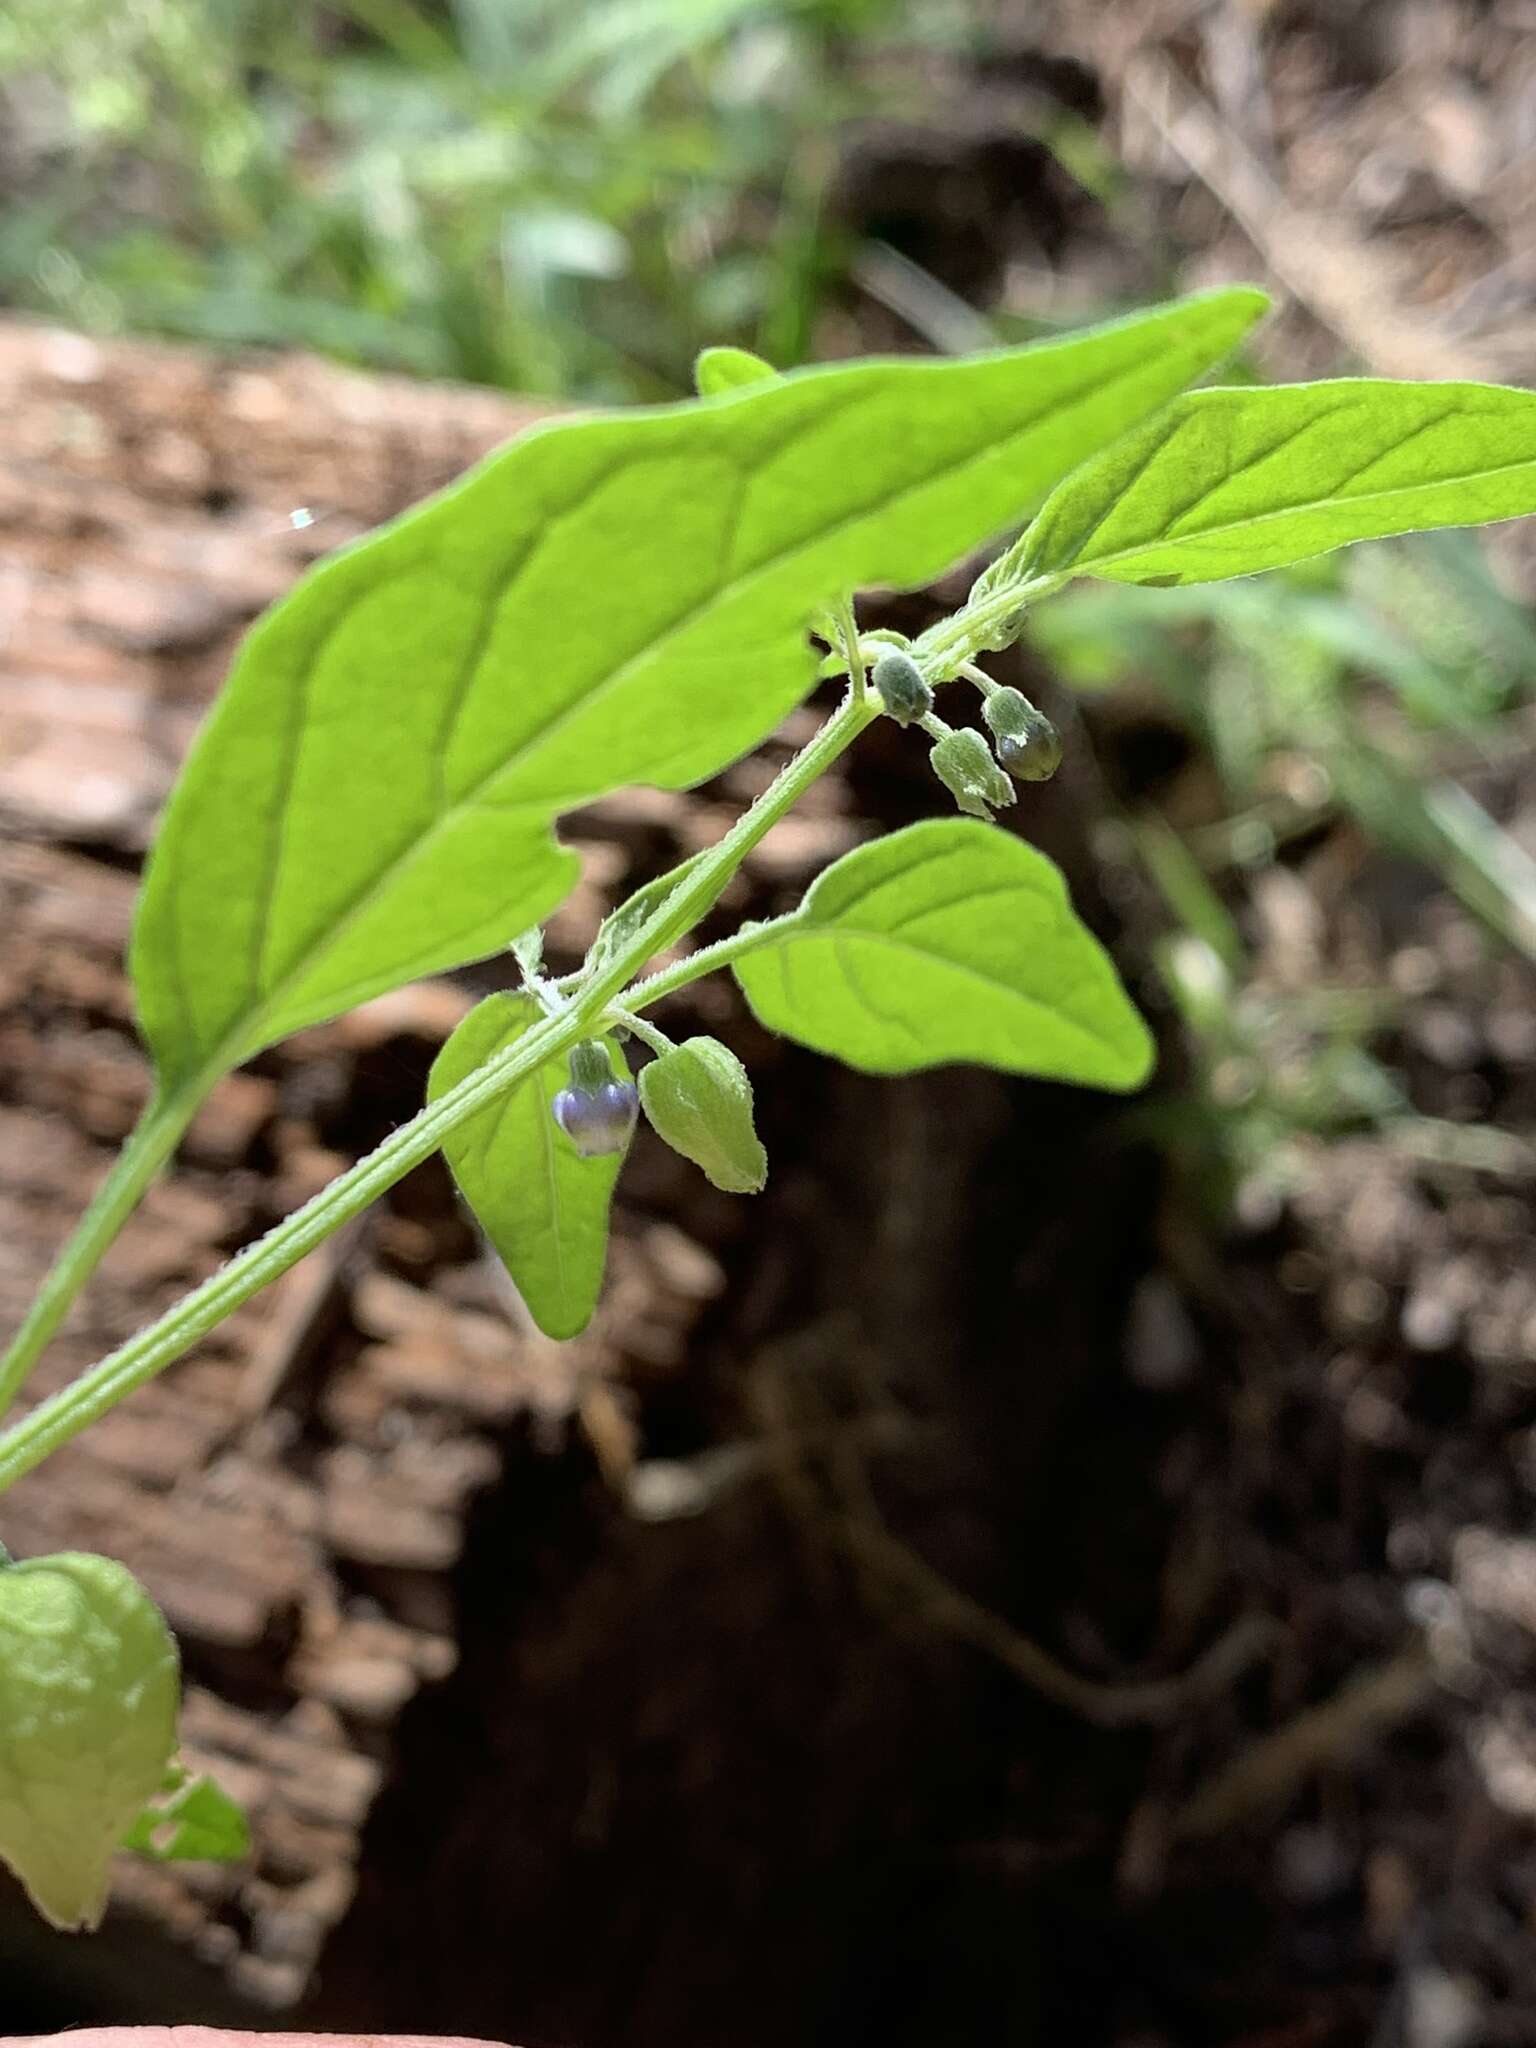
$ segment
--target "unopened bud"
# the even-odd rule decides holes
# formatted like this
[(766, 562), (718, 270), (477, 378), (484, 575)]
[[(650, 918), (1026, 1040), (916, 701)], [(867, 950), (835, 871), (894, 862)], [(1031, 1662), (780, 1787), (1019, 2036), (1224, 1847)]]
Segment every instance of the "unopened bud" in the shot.
[(937, 778), (952, 792), (959, 810), (980, 818), (991, 819), (992, 808), (1013, 804), (1016, 795), (1008, 777), (1001, 772), (981, 735), (971, 728), (952, 731), (936, 743), (929, 758)]
[(1018, 780), (1037, 782), (1047, 780), (1056, 772), (1062, 757), (1062, 744), (1055, 726), (1016, 689), (1001, 686), (989, 695), (983, 707), (983, 718), (997, 739), (997, 757), (1009, 774)]
[(904, 651), (892, 649), (880, 655), (871, 672), (871, 679), (886, 713), (903, 727), (926, 717), (933, 710), (934, 694), (917, 663)]

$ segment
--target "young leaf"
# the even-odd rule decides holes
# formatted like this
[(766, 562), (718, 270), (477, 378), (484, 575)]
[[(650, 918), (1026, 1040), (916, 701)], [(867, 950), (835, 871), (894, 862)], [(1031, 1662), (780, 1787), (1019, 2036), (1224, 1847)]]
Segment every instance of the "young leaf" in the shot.
[(730, 1193), (757, 1193), (766, 1185), (769, 1162), (754, 1129), (751, 1081), (740, 1061), (720, 1042), (700, 1035), (672, 1048), (641, 1069), (638, 1083), (641, 1102), (650, 1123), (668, 1145), (700, 1167), (714, 1186)]
[(65, 1553), (0, 1568), (0, 1852), (45, 1918), (62, 1929), (95, 1928), (105, 1907), (111, 1856), (142, 1806), (161, 1786), (174, 1746), (181, 1677), (175, 1644), (157, 1607), (125, 1567), (101, 1556)]
[(1066, 340), (957, 362), (874, 362), (798, 372), (718, 401), (559, 421), (531, 430), (443, 495), (315, 570), (255, 629), (174, 793), (148, 870), (132, 958), (143, 1027), (166, 1090), (195, 1091), (269, 1042), (404, 981), (485, 955), (544, 918), (572, 885), (577, 861), (551, 835), (561, 813), (623, 784), (690, 787), (757, 743), (811, 687), (817, 662), (804, 628), (818, 604), (868, 583), (919, 586), (1035, 505), (1066, 466), (1122, 432), (1231, 350), (1266, 304), (1261, 294), (1242, 289), (1201, 296)]
[(698, 394), (705, 398), (768, 381), (780, 375), (773, 365), (751, 351), (729, 346), (714, 346), (701, 351), (695, 363), (694, 380)]
[(179, 1762), (168, 1772), (155, 1801), (145, 1807), (123, 1838), (121, 1848), (161, 1861), (237, 1861), (250, 1850), (249, 1828), (243, 1810), (213, 1780), (202, 1774), (193, 1775)]
[(1019, 578), (1081, 574), (1133, 582), (1172, 583), (1211, 581), (1281, 566), (1361, 540), (1426, 528), (1482, 523), (1536, 512), (1536, 392), (1470, 383), (1413, 384), (1361, 379), (1271, 388), (1213, 389), (1189, 394), (1059, 484), (1023, 540), (1011, 572)]
[[(600, 1290), (606, 1254), (609, 1206), (623, 1155), (583, 1158), (556, 1124), (551, 1105), (567, 1083), (566, 1062), (557, 1059), (512, 1088), (499, 1102), (457, 1128), (443, 1147), (454, 1178), (511, 1275), (538, 1327), (554, 1339), (575, 1336), (588, 1323)], [(459, 1025), (435, 1061), (428, 1084), (430, 1102), (540, 1021), (538, 1004), (523, 994), (496, 994), (484, 999)], [(621, 1057), (611, 1043), (607, 1046), (615, 1077), (628, 1079)]]
[(1151, 1067), (1152, 1041), (1102, 948), (1074, 915), (1060, 871), (1036, 849), (999, 830), (958, 819), (921, 822), (853, 851), (820, 875), (796, 913), (760, 928), (760, 947), (736, 960), (734, 972), (763, 1025), (864, 1071), (890, 1074), (961, 1061), (1118, 1090), (1138, 1087)]

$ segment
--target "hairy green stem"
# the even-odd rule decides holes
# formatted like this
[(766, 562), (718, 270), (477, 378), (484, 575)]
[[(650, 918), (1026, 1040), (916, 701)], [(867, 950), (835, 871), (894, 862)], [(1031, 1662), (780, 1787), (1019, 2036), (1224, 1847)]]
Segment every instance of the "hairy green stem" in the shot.
[(639, 1012), (768, 942), (781, 919), (743, 926), (735, 933), (689, 954), (631, 986), (626, 999), (628, 1010)]
[(0, 1362), (0, 1416), (10, 1407), (28, 1375), (118, 1232), (172, 1153), (203, 1099), (200, 1093), (190, 1092), (166, 1099), (153, 1096), (48, 1275)]
[(558, 1015), (547, 1018), (417, 1115), (270, 1232), (245, 1249), (151, 1325), (0, 1434), (0, 1493), (201, 1340), (218, 1324), (435, 1152), (449, 1133), (543, 1063), (587, 1037), (639, 967), (673, 941), (715, 898), (718, 879), (728, 874), (877, 715), (866, 693), (852, 688), (837, 712), (652, 915)]
[(1070, 579), (1064, 575), (1051, 575), (1008, 586), (968, 602), (961, 610), (932, 626), (908, 649), (933, 684), (951, 680), (980, 653), (992, 650), (998, 630)]
[(659, 1058), (675, 1050), (674, 1043), (665, 1034), (629, 1009), (615, 1004), (608, 1007), (607, 1018), (615, 1025), (637, 1037)]
[(850, 686), (854, 694), (861, 696), (867, 687), (867, 668), (859, 631), (854, 601), (850, 597), (838, 604), (835, 615), (842, 639), (841, 651), (847, 660)]

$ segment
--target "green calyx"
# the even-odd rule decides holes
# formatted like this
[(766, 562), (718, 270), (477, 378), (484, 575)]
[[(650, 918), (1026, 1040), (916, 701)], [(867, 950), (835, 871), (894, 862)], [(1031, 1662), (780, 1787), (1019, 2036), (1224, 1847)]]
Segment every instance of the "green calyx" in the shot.
[(934, 693), (915, 660), (907, 653), (893, 648), (879, 656), (872, 668), (870, 678), (887, 715), (903, 727), (919, 721), (933, 711)]
[(766, 1184), (769, 1162), (754, 1129), (751, 1082), (743, 1066), (728, 1049), (710, 1037), (693, 1037), (643, 1067), (638, 1080), (641, 1103), (654, 1129), (671, 1147), (700, 1167), (713, 1185), (729, 1193), (756, 1193)]
[(1008, 806), (1016, 800), (1012, 784), (997, 764), (981, 735), (973, 729), (966, 728), (946, 733), (933, 747), (929, 761), (938, 779), (951, 792), (960, 811), (985, 820), (991, 818), (993, 808)]
[(575, 1090), (594, 1093), (615, 1078), (608, 1052), (600, 1041), (586, 1040), (573, 1047), (569, 1059), (570, 1083)]

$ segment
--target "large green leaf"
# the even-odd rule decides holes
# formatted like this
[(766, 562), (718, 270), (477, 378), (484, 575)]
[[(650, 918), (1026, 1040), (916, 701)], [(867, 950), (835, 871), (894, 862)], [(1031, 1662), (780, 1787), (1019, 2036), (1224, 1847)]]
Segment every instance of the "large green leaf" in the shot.
[[(534, 1321), (551, 1338), (573, 1337), (588, 1323), (600, 1291), (606, 1256), (609, 1210), (622, 1155), (582, 1158), (553, 1120), (552, 1101), (568, 1081), (564, 1059), (547, 1063), (486, 1110), (462, 1124), (445, 1140), (444, 1151), (456, 1182), (512, 1276)], [(486, 998), (463, 1020), (442, 1049), (429, 1075), (428, 1098), (431, 1102), (539, 1022), (541, 1012), (529, 996), (500, 993)], [(628, 1078), (620, 1056), (610, 1041), (609, 1054), (617, 1078)]]
[(1248, 574), (1317, 555), (1352, 542), (1425, 528), (1475, 524), (1536, 512), (1536, 393), (1471, 383), (1415, 384), (1359, 379), (1264, 389), (1214, 389), (1188, 394), (1104, 453), (1085, 463), (1056, 489), (1004, 569), (995, 567), (982, 582), (989, 591), (1008, 579), (1079, 574), (1136, 582), (1198, 582)]
[(1122, 432), (1231, 350), (1266, 303), (1241, 289), (1199, 297), (1068, 340), (959, 362), (888, 362), (817, 369), (679, 406), (549, 423), (514, 442), (453, 489), (316, 570), (255, 629), (173, 795), (150, 866), (135, 935), (134, 966), (142, 1020), (165, 1086), (196, 1086), (277, 1038), (403, 981), (485, 955), (546, 915), (572, 885), (577, 863), (551, 836), (560, 813), (624, 783), (689, 787), (753, 745), (810, 689), (816, 666), (804, 629), (815, 608), (853, 586), (921, 584), (1034, 507), (1066, 468)]
[(1147, 1076), (1152, 1056), (1150, 1037), (1104, 950), (1074, 915), (1061, 874), (1043, 854), (1001, 830), (959, 819), (921, 822), (848, 854), (820, 876), (796, 913), (761, 928), (759, 947), (736, 961), (735, 972), (757, 1017), (769, 1028), (870, 1073), (898, 1073), (950, 1062), (968, 1062), (1114, 1089), (1133, 1089)]

